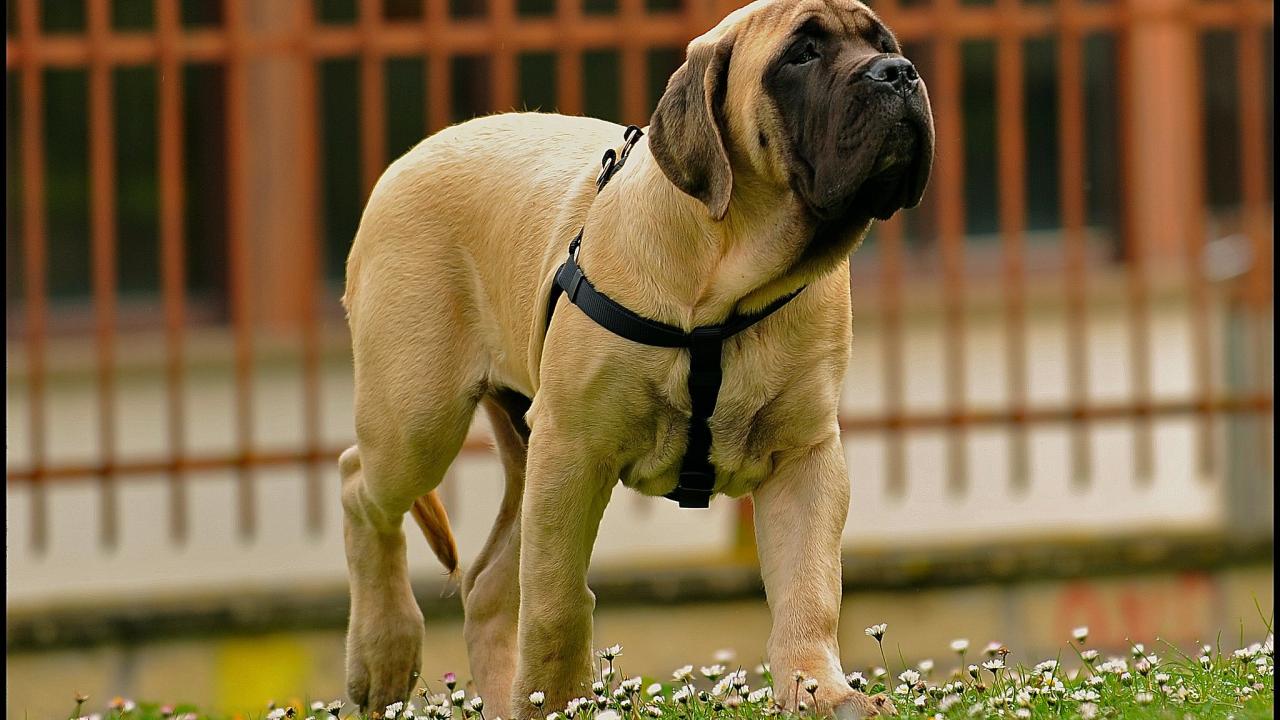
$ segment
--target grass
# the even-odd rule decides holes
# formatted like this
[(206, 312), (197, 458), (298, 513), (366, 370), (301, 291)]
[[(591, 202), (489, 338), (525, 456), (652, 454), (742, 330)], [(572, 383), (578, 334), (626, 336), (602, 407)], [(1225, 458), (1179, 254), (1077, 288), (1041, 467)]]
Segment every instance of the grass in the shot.
[[(902, 718), (1036, 718), (1041, 719), (1274, 718), (1274, 643), (1269, 622), (1266, 640), (1226, 652), (1219, 644), (1202, 646), (1189, 653), (1161, 640), (1158, 647), (1133, 646), (1125, 656), (1104, 657), (1087, 645), (1088, 628), (1078, 628), (1059, 656), (1028, 666), (1011, 661), (1012, 652), (997, 644), (971, 651), (966, 640), (952, 641), (953, 670), (943, 673), (930, 660), (892, 673), (889, 663), (847, 675), (846, 683), (869, 694), (887, 693)], [(785, 698), (774, 698), (769, 667), (728, 669), (732, 657), (722, 657), (715, 666), (678, 668), (669, 681), (623, 677), (616, 661), (623, 651), (617, 646), (600, 651), (597, 681), (589, 693), (566, 708), (542, 708), (540, 720), (797, 720), (814, 717), (809, 709), (821, 688), (805, 677), (790, 678), (778, 685)], [(88, 701), (79, 698), (70, 718), (90, 717), (100, 720), (214, 720), (218, 718), (249, 720), (358, 720), (361, 716), (336, 704), (300, 702), (297, 707), (268, 707), (257, 713), (229, 716), (206, 715), (189, 706), (167, 707), (114, 699), (103, 712), (90, 713)], [(500, 720), (486, 715), (482, 701), (458, 687), (451, 673), (438, 683), (421, 682), (410, 700), (383, 713), (388, 720)], [(885, 626), (867, 628), (867, 635), (878, 644), (884, 661)], [(778, 699), (790, 709), (780, 710)]]

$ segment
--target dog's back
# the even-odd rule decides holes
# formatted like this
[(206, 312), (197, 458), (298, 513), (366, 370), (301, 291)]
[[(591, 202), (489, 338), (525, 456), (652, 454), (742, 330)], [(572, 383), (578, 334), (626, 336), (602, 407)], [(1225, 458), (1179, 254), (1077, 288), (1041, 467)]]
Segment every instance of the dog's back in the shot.
[[(622, 127), (602, 120), (540, 113), (510, 113), (480, 117), (445, 129), (424, 140), (390, 165), (373, 188), (348, 258), (344, 301), (359, 357), (366, 324), (398, 326), (427, 322), (461, 325), (480, 338), (484, 361), (496, 382), (532, 395), (528, 350), (532, 341), (534, 309), (541, 306), (539, 288), (561, 257), (569, 239), (582, 222), (593, 196), (601, 149), (618, 143)], [(429, 308), (445, 309), (451, 305), (456, 315), (434, 317)], [(427, 289), (429, 284), (447, 277), (449, 287)], [(362, 295), (378, 296), (364, 303)]]

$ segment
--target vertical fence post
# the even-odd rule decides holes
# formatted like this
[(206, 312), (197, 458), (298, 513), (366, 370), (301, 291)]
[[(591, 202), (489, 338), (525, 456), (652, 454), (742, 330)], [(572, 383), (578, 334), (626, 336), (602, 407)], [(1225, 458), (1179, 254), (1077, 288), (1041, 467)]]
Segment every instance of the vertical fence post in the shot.
[(1153, 472), (1154, 456), (1151, 414), (1151, 362), (1148, 282), (1151, 271), (1176, 261), (1185, 229), (1185, 207), (1195, 199), (1194, 174), (1202, 170), (1192, 166), (1189, 153), (1171, 150), (1187, 148), (1200, 141), (1191, 118), (1197, 98), (1187, 79), (1194, 76), (1191, 66), (1196, 60), (1194, 26), (1181, 20), (1193, 0), (1126, 0), (1131, 18), (1119, 43), (1120, 110), (1122, 223), (1129, 283), (1131, 397), (1138, 410), (1135, 420), (1135, 469), (1138, 483), (1149, 483)]

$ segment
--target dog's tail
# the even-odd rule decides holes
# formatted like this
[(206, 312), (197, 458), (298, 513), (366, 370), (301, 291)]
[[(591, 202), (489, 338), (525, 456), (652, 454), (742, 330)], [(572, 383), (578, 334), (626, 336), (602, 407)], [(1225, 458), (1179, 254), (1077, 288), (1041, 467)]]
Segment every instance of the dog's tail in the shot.
[(461, 573), (457, 546), (446, 511), (437, 492), (433, 491), (416, 499), (411, 507), (411, 514), (421, 530), (433, 552), (448, 572), (449, 578), (447, 594), (452, 594), (452, 589), (457, 587), (460, 581)]

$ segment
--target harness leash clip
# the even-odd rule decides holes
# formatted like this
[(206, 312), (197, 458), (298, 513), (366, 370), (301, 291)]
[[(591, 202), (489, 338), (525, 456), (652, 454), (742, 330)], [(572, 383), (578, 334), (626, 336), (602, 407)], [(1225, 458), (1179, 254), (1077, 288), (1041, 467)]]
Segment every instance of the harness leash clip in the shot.
[(617, 152), (613, 149), (609, 147), (605, 152), (602, 158), (602, 170), (597, 179), (596, 184), (597, 192), (600, 192), (604, 186), (612, 176), (619, 165), (617, 161)]
[(577, 259), (582, 238), (583, 231), (581, 228), (568, 246), (568, 255), (575, 260)]
[(625, 162), (631, 150), (643, 135), (643, 131), (637, 126), (629, 125), (624, 132), (624, 144), (620, 154), (611, 147), (604, 152), (601, 163), (602, 170), (597, 179), (596, 184), (598, 194)]

